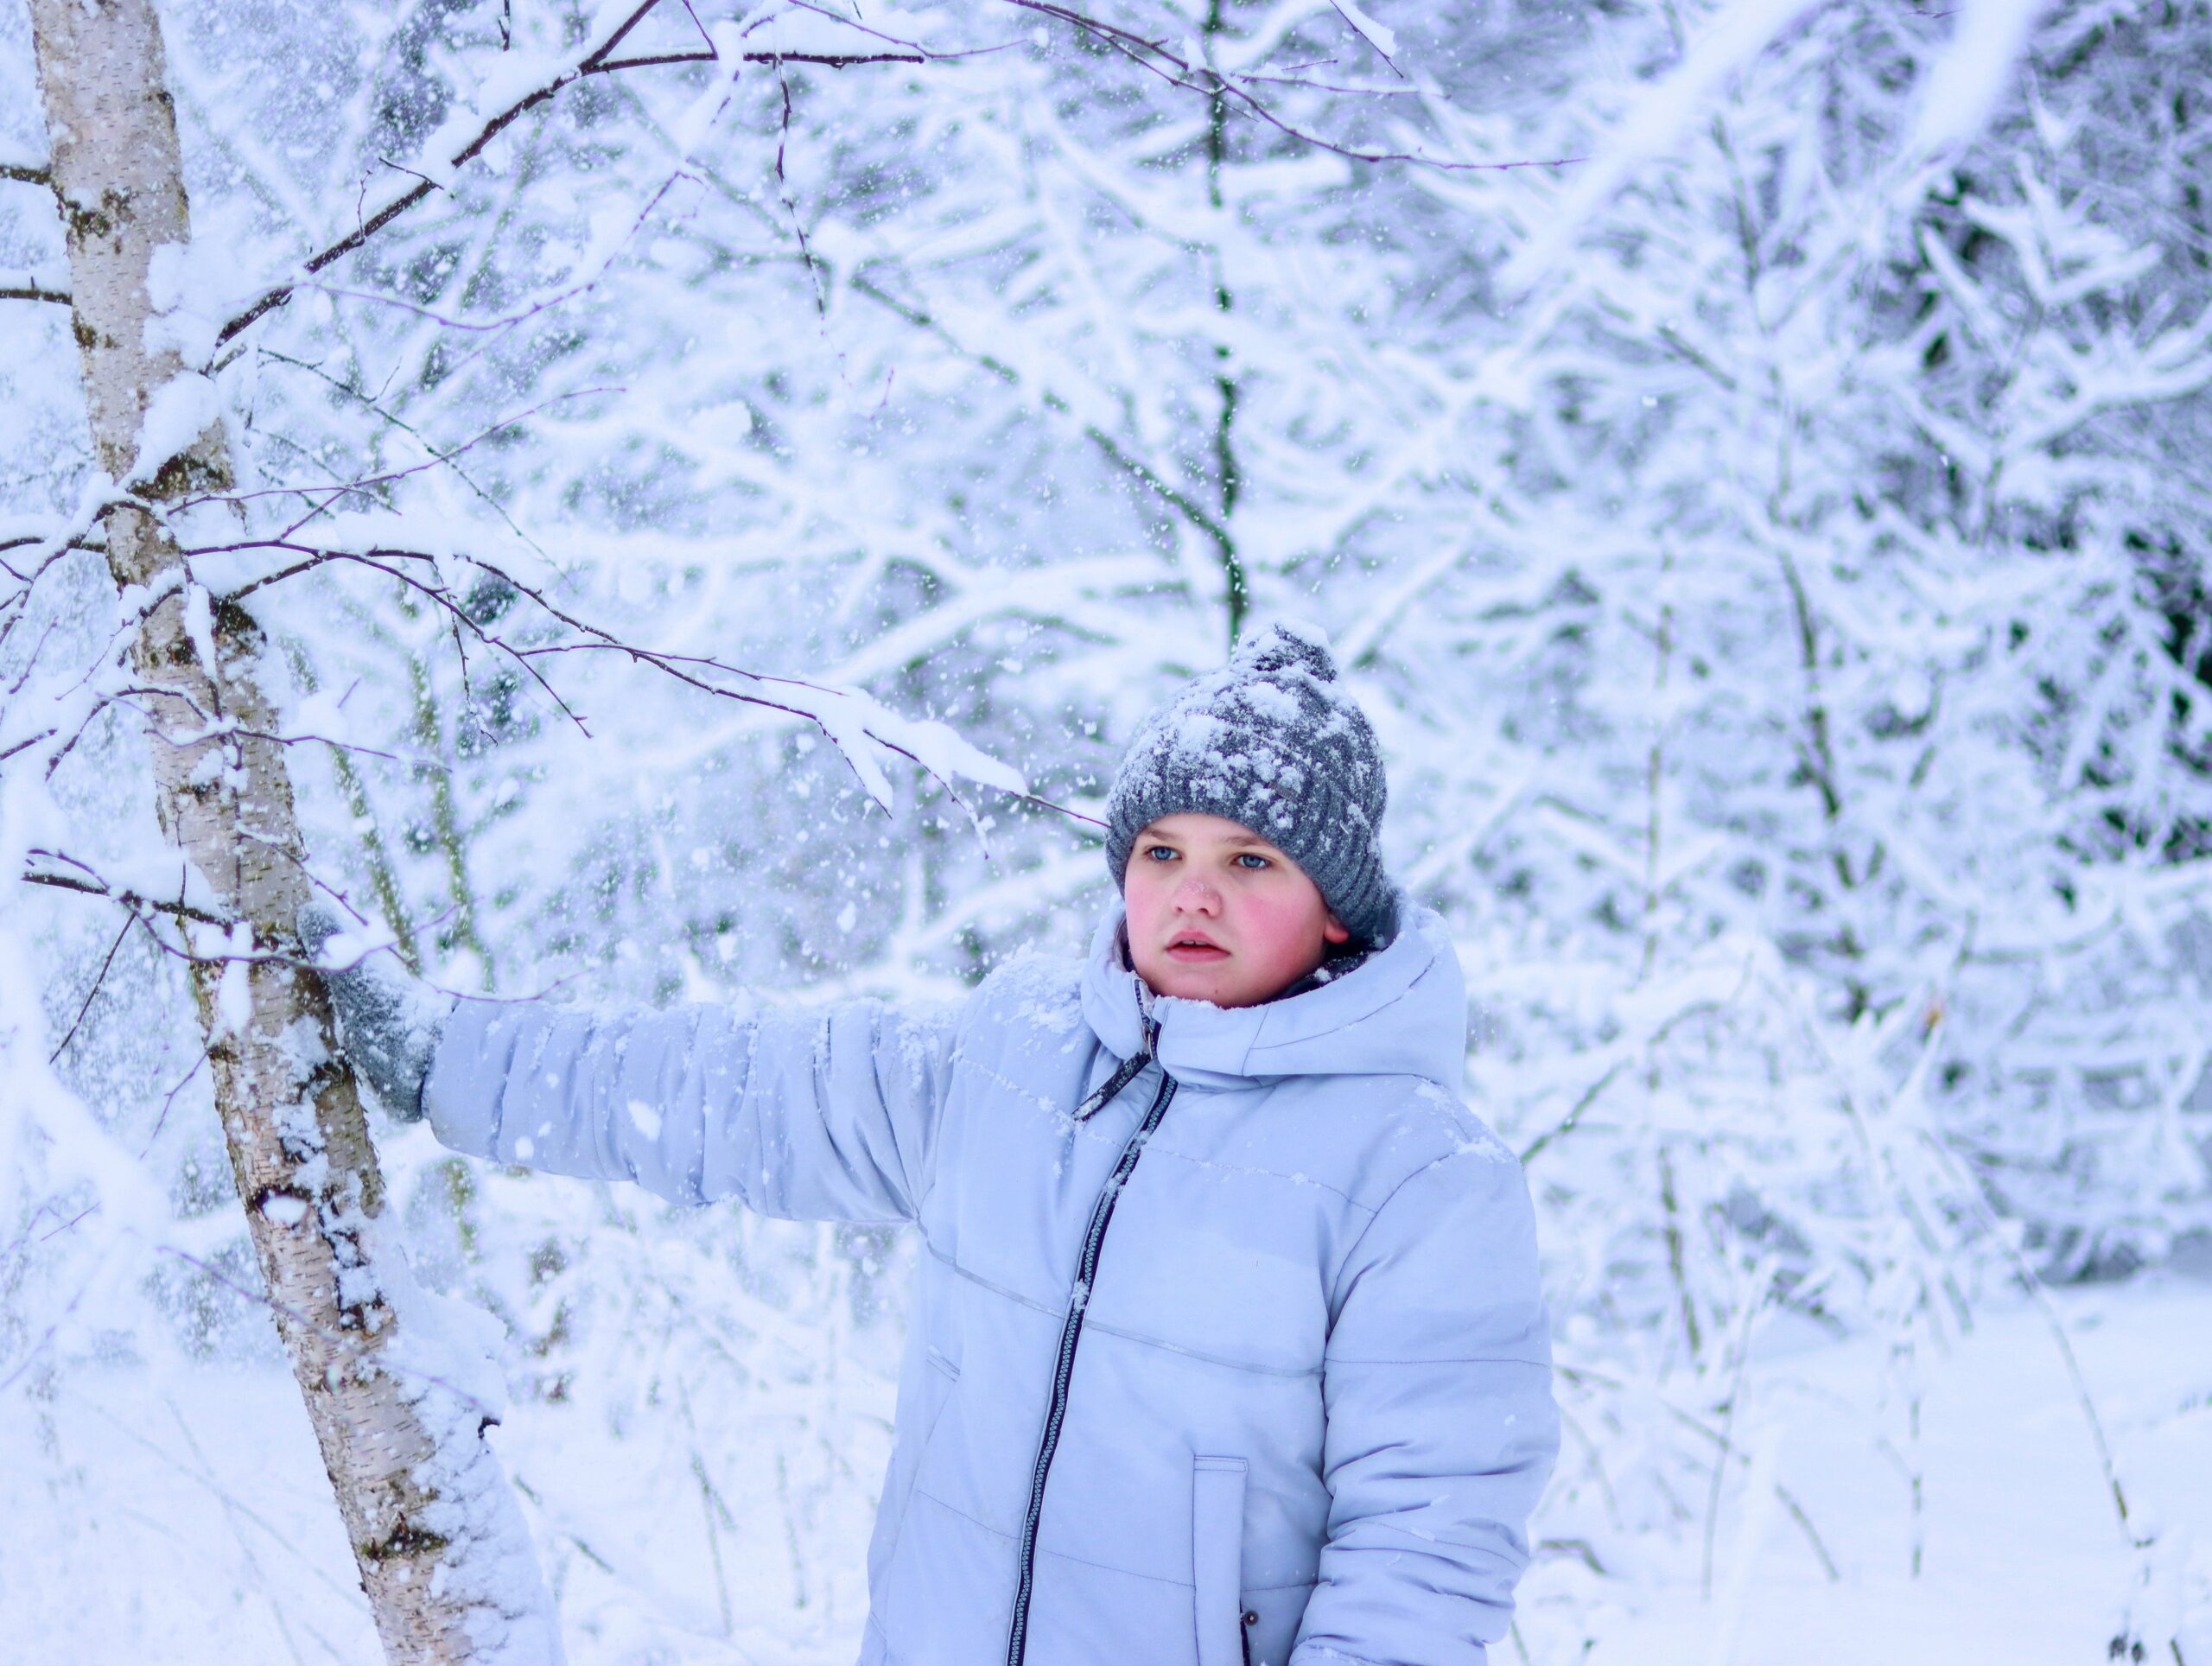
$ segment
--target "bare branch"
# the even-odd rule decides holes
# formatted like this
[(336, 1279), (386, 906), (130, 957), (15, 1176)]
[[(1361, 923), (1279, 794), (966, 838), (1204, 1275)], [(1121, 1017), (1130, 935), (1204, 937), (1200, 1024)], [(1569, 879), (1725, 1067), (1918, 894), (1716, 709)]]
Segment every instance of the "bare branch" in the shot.
[[(429, 451), (436, 450), (429, 439), (416, 429), (364, 392), (331, 375), (319, 366), (264, 347), (257, 349), (264, 356), (308, 372), (342, 395), (355, 401), (390, 425), (409, 435)], [(518, 536), (543, 556), (546, 552), (515, 520), (505, 506), (478, 483), (452, 459), (458, 454), (448, 453), (445, 459), (446, 466)]]
[(1353, 84), (1316, 80), (1292, 72), (1271, 73), (1246, 71), (1232, 73), (1231, 79), (1249, 86), (1281, 86), (1301, 91), (1346, 96), (1385, 99), (1417, 99), (1424, 95), (1421, 88), (1366, 83)]
[(1501, 162), (1457, 161), (1414, 151), (1370, 150), (1334, 141), (1297, 126), (1277, 114), (1243, 84), (1273, 79), (1220, 72), (1205, 64), (1192, 62), (1164, 40), (1147, 37), (1050, 0), (1003, 0), (1004, 3), (1058, 21), (1105, 46), (1138, 67), (1182, 90), (1224, 99), (1230, 108), (1301, 143), (1350, 160), (1372, 163), (1404, 162), (1446, 172), (1506, 171), (1574, 165), (1587, 158), (1528, 159)]
[[(954, 61), (971, 57), (989, 55), (1019, 47), (1022, 42), (1014, 41), (949, 52), (931, 48), (911, 38), (887, 34), (859, 20), (808, 0), (789, 0), (793, 9), (812, 13), (842, 27), (885, 43), (896, 50), (869, 54), (824, 54), (770, 49), (741, 54), (746, 61), (824, 64), (839, 68), (860, 63)], [(763, 18), (743, 31), (748, 35), (768, 20)]]
[(1147, 463), (1128, 454), (1111, 436), (1096, 423), (1085, 423), (1083, 431), (1111, 462), (1150, 490), (1162, 503), (1177, 511), (1193, 526), (1215, 544), (1219, 559), (1233, 589), (1243, 590), (1247, 582), (1231, 533), (1220, 522), (1193, 499), (1160, 476)]
[(44, 287), (33, 281), (22, 283), (0, 286), (0, 300), (16, 300), (48, 302), (67, 305), (73, 305), (73, 296), (68, 291)]
[[(363, 565), (396, 579), (444, 612), (454, 624), (457, 645), (463, 626), (481, 643), (512, 659), (541, 690), (566, 718), (588, 736), (591, 734), (588, 725), (532, 664), (526, 653), (485, 629), (442, 582), (429, 582), (386, 563), (396, 561), (427, 563), (435, 572), (435, 557), (422, 552), (385, 549), (359, 552), (266, 540), (223, 546), (216, 549), (282, 548), (302, 550), (308, 558), (257, 580), (232, 593), (229, 599), (234, 601), (251, 591), (332, 562), (348, 562)], [(529, 595), (549, 611), (555, 611), (536, 594), (486, 563), (461, 557), (514, 585), (518, 593)]]
[[(1102, 42), (1135, 64), (1179, 88), (1227, 100), (1242, 113), (1307, 145), (1352, 160), (1373, 163), (1407, 162), (1445, 171), (1503, 171), (1573, 165), (1586, 158), (1529, 159), (1500, 162), (1456, 161), (1412, 151), (1370, 150), (1334, 142), (1281, 118), (1246, 86), (1287, 83), (1281, 75), (1224, 73), (1206, 66), (1192, 64), (1163, 41), (1151, 39), (1050, 0), (1005, 0), (1005, 3), (1053, 19)], [(645, 0), (595, 50), (486, 119), (475, 135), (445, 162), (448, 171), (466, 165), (522, 115), (583, 78), (652, 67), (721, 60), (709, 40), (702, 51), (615, 59), (612, 52), (659, 3)], [(762, 49), (734, 54), (740, 61), (775, 65), (804, 64), (839, 69), (869, 65), (950, 62), (1009, 49), (1017, 41), (948, 52), (903, 41), (839, 17), (857, 30), (885, 41), (889, 49), (845, 54)], [(416, 184), (302, 264), (302, 272), (311, 277), (364, 245), (382, 229), (442, 188), (435, 180), (418, 173)], [(302, 285), (296, 280), (271, 288), (220, 327), (216, 345), (225, 345), (267, 313), (287, 303)], [(26, 298), (67, 299), (49, 294)]]
[(783, 205), (789, 214), (802, 258), (809, 277), (819, 321), (827, 324), (826, 303), (819, 273), (796, 201), (791, 193), (786, 169), (786, 153), (793, 111), (789, 81), (779, 61), (776, 67), (781, 96), (781, 111), (774, 169)]
[[(572, 282), (522, 308), (495, 319), (478, 321), (453, 317), (403, 297), (324, 284), (302, 285), (329, 296), (384, 304), (429, 321), (443, 328), (474, 334), (497, 334), (523, 323), (556, 307), (594, 290), (606, 277), (639, 231), (646, 224), (680, 179), (700, 182), (688, 169), (677, 168), (635, 214), (629, 232), (590, 277)], [(454, 377), (485, 349), (480, 348), (449, 366), (445, 373)]]
[[(125, 923), (143, 925), (160, 951), (193, 965), (279, 964), (306, 970), (326, 970), (318, 960), (281, 950), (202, 954), (187, 939), (183, 947), (170, 943), (152, 929), (152, 917), (163, 916), (181, 924), (189, 922), (229, 932), (238, 923), (182, 901), (182, 881), (177, 900), (149, 897), (135, 889), (115, 887), (83, 862), (57, 851), (36, 849), (25, 853), (29, 858), (65, 864), (79, 871), (67, 874), (33, 866), (19, 875), (21, 881), (114, 902), (128, 911)], [(308, 874), (314, 887), (335, 897), (337, 893)], [(276, 854), (286, 855), (264, 841), (256, 841)]]
[(94, 1001), (101, 991), (114, 959), (137, 917), (135, 912), (126, 916), (110, 946), (71, 1025), (48, 1058), (48, 1064), (53, 1065), (75, 1039)]
[(53, 738), (59, 731), (54, 728), (48, 728), (21, 740), (0, 751), (0, 762), (3, 762), (20, 753), (46, 740)]
[(181, 499), (175, 507), (179, 510), (210, 502), (237, 506), (263, 497), (322, 497), (322, 500), (279, 536), (288, 537), (328, 510), (332, 505), (348, 494), (394, 482), (446, 464), (497, 435), (562, 402), (598, 394), (626, 392), (620, 386), (596, 386), (564, 391), (492, 424), (450, 450), (434, 454), (425, 461), (378, 474), (345, 481), (304, 486), (272, 486), (244, 493), (211, 493)]
[[(756, 690), (783, 687), (842, 700), (846, 693), (798, 678), (754, 672), (709, 657), (665, 652), (631, 642), (561, 607), (544, 592), (482, 557), (455, 552), (450, 556), (477, 569), (518, 595), (582, 639), (520, 646), (482, 626), (445, 584), (424, 578), (397, 563), (423, 563), (435, 573), (436, 557), (422, 551), (381, 548), (361, 551), (315, 546), (288, 537), (247, 540), (187, 550), (188, 556), (263, 549), (291, 551), (302, 557), (231, 593), (233, 602), (252, 591), (331, 563), (352, 563), (394, 577), (445, 612), (453, 625), (458, 646), (463, 633), (507, 658), (533, 680), (583, 734), (591, 734), (588, 723), (561, 696), (534, 662), (562, 653), (613, 652), (712, 697), (757, 706), (804, 720), (836, 744), (835, 734), (822, 714), (797, 701)], [(912, 750), (863, 722), (861, 731), (876, 744), (924, 769), (957, 804), (965, 804), (952, 785)], [(1096, 819), (1037, 796), (994, 788), (1005, 795), (1096, 826)], [(715, 678), (741, 678), (754, 690), (733, 689)]]
[(36, 869), (27, 870), (20, 876), (23, 882), (41, 885), (114, 901), (129, 908), (136, 915), (151, 912), (228, 930), (232, 922), (181, 901), (149, 898), (130, 889), (116, 889), (86, 865), (60, 852), (35, 849), (26, 853), (30, 857), (60, 862), (82, 870), (80, 874)]
[[(526, 111), (548, 100), (571, 84), (591, 76), (652, 67), (720, 60), (710, 43), (705, 51), (620, 59), (606, 55), (658, 2), (646, 0), (599, 50), (487, 119), (474, 137), (447, 162), (448, 169), (457, 169), (477, 158), (493, 138)], [(387, 226), (442, 188), (430, 177), (417, 174), (418, 184), (384, 207), (353, 231), (304, 261), (301, 270), (312, 277), (361, 247)], [(839, 69), (871, 64), (946, 61), (976, 54), (918, 50), (841, 54), (760, 51), (736, 54), (741, 61), (775, 64), (800, 63)], [(226, 345), (265, 314), (287, 303), (302, 285), (296, 280), (270, 289), (223, 326), (217, 335), (217, 346)], [(386, 163), (399, 171), (414, 173), (397, 163)]]
[(961, 53), (900, 52), (845, 54), (830, 54), (800, 52), (751, 52), (739, 54), (741, 61), (772, 64), (805, 64), (840, 69), (848, 67), (885, 63), (920, 63), (950, 60), (974, 55), (982, 51), (997, 51), (1004, 48), (996, 47)]
[[(1128, 474), (1213, 544), (1227, 583), (1235, 590), (1243, 589), (1248, 581), (1232, 535), (1217, 517), (1139, 458), (1129, 455), (1109, 432), (1095, 423), (1084, 423), (1081, 431), (1114, 466)], [(1021, 372), (994, 355), (974, 352), (957, 340), (931, 313), (899, 300), (866, 277), (857, 275), (849, 281), (851, 288), (881, 304), (1010, 386), (1022, 386)], [(1048, 387), (1036, 390), (1036, 397), (1047, 410), (1071, 416), (1074, 410), (1066, 398)]]
[(1363, 21), (1354, 12), (1347, 12), (1338, 0), (1331, 0), (1332, 7), (1355, 34), (1402, 79), (1410, 79), (1375, 32), (1371, 24)]
[[(0, 560), (0, 569), (21, 583), (32, 584), (50, 566), (71, 550), (81, 550), (105, 554), (105, 542), (93, 543), (79, 538), (66, 538), (60, 544), (50, 551), (28, 575), (4, 560)], [(50, 542), (48, 538), (29, 536), (0, 538), (0, 551), (26, 547), (43, 547)]]
[(53, 183), (51, 173), (48, 166), (16, 162), (0, 162), (0, 179), (8, 181), (51, 188)]
[[(569, 85), (590, 76), (658, 65), (716, 61), (719, 56), (709, 41), (704, 51), (625, 60), (613, 59), (613, 49), (658, 5), (660, 0), (645, 0), (593, 51), (487, 119), (475, 135), (445, 162), (448, 169), (457, 169), (479, 156), (494, 138), (528, 111), (550, 99)], [(301, 270), (308, 276), (316, 274), (360, 247), (383, 228), (423, 201), (439, 188), (434, 181), (423, 176), (420, 182), (385, 206), (348, 233), (308, 259)], [(268, 312), (288, 302), (299, 286), (296, 281), (273, 287), (221, 327), (216, 343), (221, 347)]]
[(142, 1160), (147, 1156), (165, 1126), (167, 1118), (177, 1097), (187, 1085), (196, 1077), (207, 1060), (207, 1053), (203, 1051), (195, 1053), (192, 1064), (184, 1076), (167, 1091), (162, 1109), (138, 1155)]

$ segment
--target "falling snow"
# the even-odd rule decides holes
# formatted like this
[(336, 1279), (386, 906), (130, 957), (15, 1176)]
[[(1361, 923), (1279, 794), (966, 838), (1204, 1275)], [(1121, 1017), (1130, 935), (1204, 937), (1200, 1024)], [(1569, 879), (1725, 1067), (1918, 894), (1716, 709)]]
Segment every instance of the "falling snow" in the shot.
[[(162, 6), (196, 235), (155, 256), (150, 334), (188, 366), (150, 399), (120, 484), (93, 468), (68, 308), (22, 295), (69, 286), (25, 14), (0, 15), (0, 1586), (10, 1659), (376, 1660), (365, 1599), (254, 1269), (194, 995), (238, 1037), (259, 944), (157, 826), (128, 636), (178, 583), (188, 638), (211, 660), (226, 607), (257, 622), (315, 879), (353, 911), (323, 959), (410, 964), (442, 993), (610, 1007), (961, 1002), (986, 978), (1051, 1050), (1086, 1045), (1072, 966), (1109, 900), (1096, 821), (1116, 759), (1166, 696), (1268, 619), (1315, 620), (1382, 745), (1391, 874), (1438, 915), (1471, 984), (1468, 1102), (1427, 1090), (1475, 1155), (1524, 1163), (1536, 1204), (1569, 1432), (1503, 1660), (1662, 1666), (2212, 1658), (2212, 291), (2202, 191), (2212, 10), (1630, 1), (1600, 7), (1135, 0), (1109, 16), (1185, 67), (1012, 7), (657, 6), (625, 52), (722, 54), (566, 85), (457, 164), (486, 117), (583, 60), (567, 13), (539, 6), (235, 7)], [(409, 1393), (461, 1453), (491, 1417), (499, 1462), (435, 1474), (513, 1658), (539, 1646), (509, 1512), (527, 1525), (572, 1660), (842, 1665), (857, 1650), (914, 1243), (888, 1229), (800, 1226), (451, 1157), (423, 1126), (377, 1119), (383, 1212), (261, 1196), (264, 1224), (357, 1236), (397, 1270), (340, 1269), (346, 1299), (397, 1315)], [(217, 416), (240, 467), (235, 498), (189, 512), (190, 574), (117, 595), (99, 528)], [(417, 204), (226, 343), (220, 330), (318, 249), (428, 183)], [(828, 70), (787, 55), (882, 49), (886, 35), (977, 56)], [(210, 719), (189, 789), (235, 791), (236, 719)], [(315, 1180), (326, 1137), (303, 1097), (280, 1129)], [(311, 1022), (281, 1037), (302, 1088), (331, 1066)]]

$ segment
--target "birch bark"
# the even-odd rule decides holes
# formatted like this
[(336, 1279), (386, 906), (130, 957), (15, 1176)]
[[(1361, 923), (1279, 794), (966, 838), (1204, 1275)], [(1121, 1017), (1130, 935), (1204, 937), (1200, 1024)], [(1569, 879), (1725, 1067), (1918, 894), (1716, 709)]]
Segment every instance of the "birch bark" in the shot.
[[(338, 1055), (321, 980), (295, 966), (295, 919), (308, 888), (278, 722), (257, 679), (263, 635), (250, 614), (197, 585), (163, 516), (124, 503), (105, 516), (109, 565), (130, 610), (142, 613), (132, 651), (161, 823), (206, 885), (228, 928), (200, 943), (194, 981), (223, 1129), (273, 1313), (302, 1390), (385, 1652), (392, 1663), (554, 1662), (560, 1645), (525, 1529), (484, 1434), (488, 1408), (459, 1385), (472, 1375), (382, 1224), (386, 1193), (350, 1071)], [(162, 341), (148, 288), (155, 251), (189, 238), (188, 207), (160, 27), (149, 0), (30, 0), (36, 59), (73, 277), (73, 325), (97, 466), (157, 506), (228, 483), (228, 445), (208, 388)]]

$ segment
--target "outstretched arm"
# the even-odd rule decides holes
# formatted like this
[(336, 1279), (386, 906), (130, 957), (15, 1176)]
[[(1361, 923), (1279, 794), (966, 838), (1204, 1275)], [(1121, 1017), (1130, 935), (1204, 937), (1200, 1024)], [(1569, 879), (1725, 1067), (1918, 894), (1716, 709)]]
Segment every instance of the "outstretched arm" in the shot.
[(912, 1218), (922, 1198), (953, 1055), (956, 1014), (951, 1008), (912, 1012), (868, 1001), (810, 1009), (773, 1008), (743, 1001), (728, 1008), (691, 1006), (657, 1013), (601, 1015), (539, 1004), (461, 1001), (444, 1027), (423, 1099), (441, 1141), (466, 1153), (563, 1173), (634, 1181), (676, 1202), (702, 1203), (734, 1196), (760, 1212), (789, 1218), (886, 1221)]
[[(735, 1196), (760, 1212), (794, 1218), (886, 1221), (912, 1218), (919, 1205), (950, 1072), (957, 1015), (953, 1008), (899, 1010), (867, 1001), (816, 1009), (774, 1009), (747, 1002), (607, 1016), (531, 1002), (460, 1000), (432, 990), (379, 954), (325, 970), (346, 1052), (385, 1110), (403, 1121), (428, 1116), (441, 1141), (464, 1153), (567, 1174), (634, 1181), (671, 1200), (698, 1204)], [(302, 938), (321, 958), (340, 925), (328, 912), (311, 909), (300, 921)]]
[(1342, 1271), (1325, 1364), (1325, 1477), (1333, 1499), (1317, 1586), (1304, 1618), (1292, 1666), (1479, 1666), (1511, 1623), (1513, 1590), (1528, 1561), (1527, 1523), (1557, 1453), (1558, 1419), (1551, 1393), (1548, 1331), (1538, 1279), (1532, 1213), (1519, 1166), (1502, 1146), (1487, 1140), (1435, 1162), (1402, 1184), (1369, 1225)]

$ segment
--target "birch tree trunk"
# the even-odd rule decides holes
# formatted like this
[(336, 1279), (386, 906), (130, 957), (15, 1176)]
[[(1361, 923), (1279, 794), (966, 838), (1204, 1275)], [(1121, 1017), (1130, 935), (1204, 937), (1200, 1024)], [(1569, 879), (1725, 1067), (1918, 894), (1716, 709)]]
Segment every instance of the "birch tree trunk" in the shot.
[[(198, 587), (165, 519), (124, 504), (105, 516), (108, 564), (126, 600), (143, 611), (132, 652), (162, 826), (195, 870), (220, 925), (199, 930), (194, 974), (221, 1123), (277, 1327), (302, 1389), (385, 1653), (392, 1663), (557, 1661), (558, 1638), (525, 1529), (484, 1434), (489, 1411), (458, 1385), (472, 1373), (381, 1226), (385, 1192), (351, 1074), (338, 1055), (321, 979), (296, 967), (296, 915), (308, 893), (291, 787), (273, 711), (256, 681), (263, 635), (250, 615)], [(72, 272), (73, 324), (97, 465), (144, 499), (163, 503), (228, 484), (227, 443), (208, 387), (149, 332), (149, 266), (158, 248), (188, 240), (188, 208), (160, 28), (149, 0), (29, 0), (38, 69)]]

